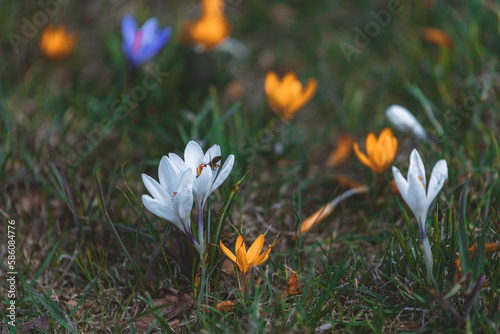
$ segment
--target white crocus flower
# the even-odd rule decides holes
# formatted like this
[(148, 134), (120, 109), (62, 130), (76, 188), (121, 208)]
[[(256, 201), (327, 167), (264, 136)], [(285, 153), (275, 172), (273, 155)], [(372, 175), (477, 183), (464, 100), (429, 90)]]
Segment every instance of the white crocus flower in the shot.
[(429, 242), (426, 235), (426, 219), (429, 207), (443, 186), (448, 177), (448, 170), (446, 161), (442, 159), (436, 163), (431, 173), (430, 179), (428, 185), (426, 182), (425, 168), (419, 154), (414, 148), (410, 157), (410, 163), (408, 171), (407, 179), (404, 178), (398, 168), (392, 167), (394, 178), (399, 191), (404, 200), (408, 205), (416, 217), (419, 224), (425, 261), (429, 280), (432, 276), (432, 254), (430, 248)]
[(148, 175), (142, 174), (144, 184), (151, 195), (143, 195), (142, 198), (143, 203), (147, 209), (156, 215), (164, 219), (169, 221), (179, 228), (191, 241), (198, 252), (203, 253), (203, 246), (196, 241), (191, 231), (191, 212), (193, 205), (193, 183), (194, 177), (190, 170), (186, 169), (181, 171), (173, 161), (168, 157), (164, 156), (161, 161), (159, 167), (159, 183)]
[(198, 143), (194, 141), (190, 141), (187, 145), (184, 152), (184, 160), (174, 153), (169, 153), (169, 159), (178, 171), (190, 170), (194, 178), (192, 191), (198, 212), (198, 226), (199, 244), (204, 248), (203, 223), (203, 210), (208, 198), (210, 194), (218, 188), (227, 178), (232, 169), (234, 162), (234, 155), (230, 154), (221, 166), (222, 159), (220, 145), (213, 145), (205, 154)]
[(423, 127), (409, 110), (399, 105), (391, 105), (385, 112), (387, 118), (399, 131), (404, 132), (410, 132), (419, 139), (423, 140), (427, 138), (427, 135)]
[[(229, 155), (222, 165), (219, 164), (222, 162), (221, 153), (220, 145), (214, 145), (204, 153), (199, 144), (194, 141), (190, 141), (185, 148), (184, 157), (184, 161), (174, 154), (169, 155), (181, 170), (190, 168), (194, 177), (193, 186), (193, 191), (194, 201), (201, 212), (210, 194), (214, 191), (225, 181), (232, 169), (234, 162), (234, 155)], [(211, 163), (216, 157), (221, 159), (211, 165)]]

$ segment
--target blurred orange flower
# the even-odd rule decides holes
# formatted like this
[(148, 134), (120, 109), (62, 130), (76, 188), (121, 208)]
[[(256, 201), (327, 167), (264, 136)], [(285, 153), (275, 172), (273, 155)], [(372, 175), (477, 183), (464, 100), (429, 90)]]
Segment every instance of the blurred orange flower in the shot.
[(52, 25), (48, 25), (44, 30), (41, 37), (40, 44), (40, 48), (43, 54), (48, 58), (52, 60), (60, 61), (66, 58), (73, 50), (75, 46), (77, 39), (76, 34), (68, 34), (63, 26), (57, 27), (53, 27)]
[(313, 96), (316, 90), (317, 82), (314, 78), (310, 79), (304, 90), (300, 81), (299, 81), (294, 73), (290, 72), (285, 75), (281, 82), (276, 73), (271, 71), (267, 74), (265, 82), (265, 91), (270, 105), (275, 112), (286, 120), (290, 120), (300, 108), (304, 106)]
[(218, 0), (202, 0), (202, 14), (198, 21), (189, 24), (186, 29), (187, 34), (190, 39), (205, 50), (210, 50), (214, 48), (230, 35), (232, 28), (226, 19), (223, 12), (224, 1)]
[(446, 47), (448, 49), (453, 49), (454, 45), (453, 41), (448, 34), (441, 30), (434, 28), (430, 27), (426, 27), (423, 31), (423, 35), (425, 40), (429, 42), (437, 45)]
[[(460, 255), (456, 253), (454, 267), (459, 269), (455, 277), (455, 280), (458, 281), (462, 276), (462, 272)], [(485, 254), (487, 254), (500, 250), (500, 245), (498, 244), (490, 243), (486, 243), (485, 246)], [(471, 258), (473, 257), (477, 248), (477, 246), (476, 245), (472, 245), (469, 249), (470, 254)]]
[(252, 267), (260, 265), (266, 261), (271, 250), (271, 246), (268, 247), (266, 251), (265, 251), (259, 255), (263, 247), (264, 243), (264, 235), (261, 234), (254, 242), (247, 252), (245, 244), (242, 235), (238, 236), (235, 246), (235, 251), (236, 255), (234, 254), (220, 241), (219, 245), (226, 256), (228, 256), (230, 260), (237, 264), (240, 270), (244, 275), (249, 272)]
[(326, 164), (330, 167), (334, 167), (338, 166), (348, 159), (351, 154), (354, 141), (354, 139), (351, 135), (347, 134), (341, 134), (339, 137), (337, 146), (331, 153), (328, 159)]
[(378, 140), (373, 133), (369, 133), (366, 140), (366, 155), (360, 151), (358, 144), (354, 142), (354, 151), (359, 160), (375, 172), (375, 173), (380, 174), (389, 168), (395, 157), (398, 145), (397, 140), (394, 136), (392, 130), (389, 128), (385, 128), (380, 134)]
[(394, 179), (393, 179), (390, 184), (390, 187), (392, 192), (397, 195), (401, 195), (401, 194)]

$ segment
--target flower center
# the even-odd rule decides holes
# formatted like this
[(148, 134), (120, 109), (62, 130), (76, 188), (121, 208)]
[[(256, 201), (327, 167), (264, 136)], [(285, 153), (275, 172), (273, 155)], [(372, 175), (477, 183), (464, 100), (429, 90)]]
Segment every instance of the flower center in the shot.
[(137, 53), (140, 48), (143, 35), (142, 31), (140, 30), (138, 30), (135, 35), (133, 44), (132, 45), (132, 53)]
[(418, 176), (419, 179), (422, 183), (424, 187), (424, 190), (426, 188), (426, 184), (423, 182), (423, 178), (420, 176)]
[(197, 176), (195, 177), (199, 177), (203, 169), (206, 165), (207, 164), (201, 163), (200, 163), (196, 170), (196, 172)]

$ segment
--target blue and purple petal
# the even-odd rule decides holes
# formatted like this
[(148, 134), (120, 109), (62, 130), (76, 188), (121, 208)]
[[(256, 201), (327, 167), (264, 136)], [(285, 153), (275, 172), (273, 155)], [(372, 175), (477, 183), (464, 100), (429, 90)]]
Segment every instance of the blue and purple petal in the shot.
[(122, 20), (123, 50), (132, 67), (136, 68), (152, 58), (166, 45), (172, 34), (172, 27), (167, 27), (160, 30), (159, 21), (155, 18), (148, 19), (140, 29), (138, 29), (136, 19), (130, 14), (126, 14)]

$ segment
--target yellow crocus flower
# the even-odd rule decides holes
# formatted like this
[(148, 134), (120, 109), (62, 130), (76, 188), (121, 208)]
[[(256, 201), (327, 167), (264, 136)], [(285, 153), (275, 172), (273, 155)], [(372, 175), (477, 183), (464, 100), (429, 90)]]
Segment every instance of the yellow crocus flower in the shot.
[(43, 54), (49, 59), (59, 61), (65, 59), (73, 50), (75, 46), (77, 38), (75, 34), (67, 34), (65, 27), (53, 27), (52, 25), (48, 25), (44, 30), (41, 37), (40, 44), (40, 48)]
[(249, 272), (252, 267), (257, 266), (265, 262), (268, 258), (271, 249), (270, 245), (264, 252), (259, 255), (263, 247), (264, 243), (264, 235), (261, 234), (254, 242), (248, 250), (247, 253), (246, 248), (242, 235), (238, 236), (235, 246), (235, 251), (236, 255), (231, 252), (220, 240), (219, 244), (224, 254), (228, 256), (230, 260), (236, 263), (240, 270), (244, 275)]
[(290, 72), (285, 75), (281, 81), (280, 80), (276, 73), (271, 71), (267, 74), (265, 82), (265, 92), (267, 96), (269, 104), (276, 113), (287, 121), (291, 119), (299, 109), (303, 107), (313, 96), (316, 90), (317, 85), (317, 81), (313, 78), (309, 80), (307, 85), (304, 89), (294, 72)]
[(380, 174), (387, 170), (393, 161), (397, 151), (398, 144), (397, 140), (394, 136), (392, 130), (389, 128), (385, 128), (380, 134), (378, 140), (374, 133), (369, 133), (366, 140), (366, 149), (367, 155), (361, 152), (357, 143), (354, 143), (354, 151), (359, 160), (375, 172), (375, 173)]

